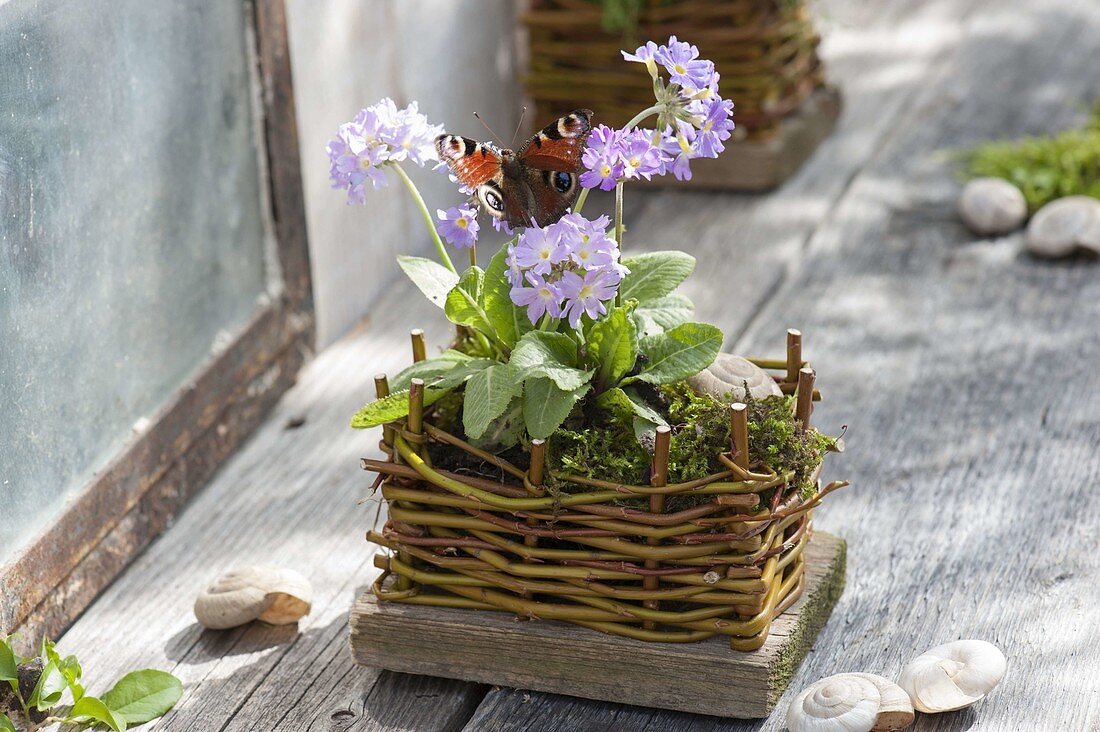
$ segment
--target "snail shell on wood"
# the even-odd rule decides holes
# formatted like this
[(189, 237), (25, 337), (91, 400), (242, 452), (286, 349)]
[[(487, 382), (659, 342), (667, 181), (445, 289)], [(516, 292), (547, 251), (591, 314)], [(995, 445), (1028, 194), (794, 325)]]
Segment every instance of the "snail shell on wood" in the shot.
[(867, 680), (874, 684), (880, 692), (881, 701), (872, 732), (885, 732), (904, 729), (913, 723), (915, 716), (914, 708), (908, 694), (897, 684), (879, 675), (864, 673), (850, 674)]
[(1027, 249), (1036, 256), (1052, 258), (1068, 256), (1082, 247), (1100, 255), (1100, 200), (1086, 196), (1069, 196), (1048, 203), (1034, 215), (1027, 229)]
[(787, 713), (787, 724), (790, 732), (870, 732), (874, 727), (881, 704), (881, 695), (876, 684), (859, 674), (840, 674), (822, 679), (803, 690), (792, 701)]
[(278, 625), (293, 624), (310, 612), (311, 607), (312, 589), (308, 580), (298, 572), (277, 566), (261, 565), (234, 569), (222, 575), (195, 599), (194, 612), (199, 623), (210, 629), (232, 628), (256, 620)]
[(964, 223), (973, 233), (984, 236), (1006, 234), (1020, 227), (1027, 218), (1027, 204), (1023, 193), (1015, 186), (1004, 179), (993, 177), (984, 177), (972, 180), (964, 187), (958, 202), (958, 212)]
[(992, 644), (979, 640), (961, 640), (935, 647), (916, 658), (903, 669), (898, 684), (909, 694), (916, 710), (933, 713), (962, 709), (979, 701), (999, 683), (1006, 670), (1007, 662), (1002, 652)]
[(688, 383), (696, 394), (709, 395), (721, 401), (733, 400), (742, 401), (746, 398), (745, 383), (748, 383), (748, 391), (754, 398), (759, 399), (774, 395), (781, 396), (782, 392), (774, 380), (763, 370), (744, 358), (721, 352), (712, 364), (702, 371), (688, 379)]

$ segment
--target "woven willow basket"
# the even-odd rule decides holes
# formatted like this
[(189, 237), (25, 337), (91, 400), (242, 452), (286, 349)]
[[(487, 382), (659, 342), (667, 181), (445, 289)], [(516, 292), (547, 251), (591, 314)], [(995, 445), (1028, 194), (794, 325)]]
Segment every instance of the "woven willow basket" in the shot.
[[(372, 587), (379, 600), (437, 606), (506, 611), (523, 618), (554, 619), (644, 641), (695, 642), (720, 634), (728, 636), (732, 649), (750, 651), (763, 646), (774, 618), (799, 599), (805, 581), (803, 553), (811, 534), (811, 513), (826, 494), (848, 483), (835, 481), (822, 489), (815, 470), (816, 494), (805, 498), (791, 482), (793, 474), (778, 474), (749, 454), (746, 405), (731, 405), (731, 444), (713, 446), (725, 470), (691, 482), (667, 485), (668, 428), (658, 431), (650, 485), (620, 485), (589, 476), (560, 473), (551, 477), (578, 487), (578, 492), (550, 492), (545, 465), (546, 443), (534, 440), (527, 470), (477, 448), (431, 424), (432, 412), (423, 408), (423, 382), (413, 380), (408, 419), (385, 426), (381, 446), (390, 460), (363, 459), (363, 468), (380, 474), (377, 482), (389, 507), (389, 518), (381, 532), (370, 531), (368, 539), (393, 551), (391, 556), (376, 555), (375, 563), (384, 571)], [(798, 393), (795, 417), (807, 425), (812, 407), (814, 373), (801, 359), (800, 335), (790, 332), (787, 360), (752, 360), (762, 368), (784, 371), (777, 379), (784, 393)], [(428, 447), (432, 443), (476, 457), (501, 479), (450, 472), (432, 467)], [(664, 512), (665, 499), (677, 495), (706, 496), (707, 501), (673, 513)], [(414, 357), (423, 358), (422, 332), (414, 331)], [(758, 509), (759, 493), (777, 488), (766, 508)], [(618, 505), (625, 499), (648, 501), (649, 510)], [(379, 397), (388, 394), (385, 377), (377, 378)]]
[[(814, 90), (825, 85), (822, 64), (817, 53), (819, 39), (803, 0), (643, 0), (634, 37), (661, 42), (673, 34), (698, 46), (703, 57), (714, 61), (721, 75), (721, 96), (735, 100), (735, 139), (766, 139), (774, 134), (781, 119), (801, 105)], [(637, 46), (638, 42), (603, 30), (602, 9), (598, 0), (534, 0), (532, 9), (521, 18), (529, 33), (530, 69), (525, 79), (526, 90), (534, 101), (539, 120), (555, 118), (565, 109), (586, 108), (598, 110), (601, 122), (618, 128), (653, 102), (651, 80), (642, 68), (623, 63), (620, 50)]]

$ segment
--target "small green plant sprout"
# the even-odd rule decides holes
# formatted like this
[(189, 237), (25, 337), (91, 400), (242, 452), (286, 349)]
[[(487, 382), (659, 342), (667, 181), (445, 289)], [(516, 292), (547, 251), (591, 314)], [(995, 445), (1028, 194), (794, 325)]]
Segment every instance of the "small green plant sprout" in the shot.
[[(452, 348), (437, 357), (420, 360), (390, 381), (388, 394), (356, 413), (351, 426), (365, 428), (394, 422), (409, 413), (409, 387), (416, 378), (424, 381), (423, 404), (429, 407), (450, 392), (463, 392), (462, 427), (469, 440), (506, 447), (523, 438), (546, 439), (572, 414), (580, 412), (626, 413), (651, 430), (665, 422), (640, 396), (637, 390), (681, 382), (712, 364), (724, 339), (717, 326), (692, 321), (693, 304), (675, 289), (692, 273), (696, 260), (682, 251), (657, 251), (624, 258), (623, 190), (626, 183), (666, 175), (690, 180), (692, 159), (718, 157), (733, 129), (731, 101), (720, 98), (714, 63), (700, 57), (696, 47), (672, 37), (664, 46), (651, 42), (623, 56), (625, 61), (642, 64), (653, 81), (654, 103), (620, 129), (591, 125), (592, 111), (576, 110), (543, 129), (517, 153), (452, 135), (435, 137), (435, 150), (471, 199), (465, 206), (437, 211), (438, 228), (401, 167), (407, 160), (422, 165), (431, 157), (431, 136), (438, 131), (412, 105), (401, 111), (388, 99), (363, 110), (328, 146), (333, 186), (346, 190), (350, 202), (362, 203), (366, 188), (382, 186), (393, 169), (414, 194), (440, 255), (439, 262), (412, 256), (398, 257), (399, 264), (420, 291), (442, 310), (459, 332)], [(476, 261), (477, 213), (487, 208), (495, 227), (515, 236), (481, 268)], [(615, 193), (614, 217), (585, 218), (580, 211), (593, 189)], [(469, 252), (470, 267), (459, 273), (440, 241)], [(516, 178), (516, 170), (540, 175)], [(653, 129), (639, 126), (652, 118)], [(529, 192), (522, 187), (546, 186)]]
[(1001, 141), (984, 143), (965, 153), (967, 177), (992, 176), (1002, 178), (1014, 184), (1023, 192), (1030, 211), (1034, 212), (1052, 200), (1074, 195), (1085, 195), (1100, 199), (1100, 104), (1097, 104), (1085, 125), (1080, 128), (1067, 130), (1056, 135), (1028, 137), (1018, 141)]
[(101, 698), (87, 694), (82, 682), (82, 666), (74, 655), (62, 657), (51, 640), (44, 639), (37, 656), (29, 658), (20, 656), (14, 651), (10, 637), (0, 638), (0, 732), (33, 732), (57, 724), (68, 724), (120, 732), (153, 720), (166, 714), (180, 699), (183, 689), (179, 679), (167, 672), (151, 669), (137, 671), (124, 675)]

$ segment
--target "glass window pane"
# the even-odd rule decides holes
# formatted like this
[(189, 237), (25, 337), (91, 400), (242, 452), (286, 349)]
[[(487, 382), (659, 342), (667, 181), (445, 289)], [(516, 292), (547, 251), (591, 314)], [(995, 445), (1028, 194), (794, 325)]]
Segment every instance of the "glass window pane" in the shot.
[(55, 515), (67, 494), (85, 483), (121, 449), (139, 420), (152, 417), (228, 337), (245, 323), (265, 290), (264, 241), (244, 9), (242, 2), (115, 0), (0, 0), (0, 518), (0, 563)]

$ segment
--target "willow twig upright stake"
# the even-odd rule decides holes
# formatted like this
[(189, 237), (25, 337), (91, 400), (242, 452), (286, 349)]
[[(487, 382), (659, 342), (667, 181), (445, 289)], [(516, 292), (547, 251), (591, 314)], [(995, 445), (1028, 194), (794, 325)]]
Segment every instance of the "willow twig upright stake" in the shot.
[(801, 368), (802, 361), (801, 348), (802, 333), (794, 328), (787, 331), (787, 372), (785, 381), (792, 383), (798, 382), (798, 373)]
[(798, 385), (795, 414), (796, 420), (801, 423), (801, 429), (806, 430), (809, 426), (809, 422), (812, 411), (812, 398), (814, 389), (815, 373), (811, 367), (801, 368), (798, 374)]
[[(666, 424), (657, 427), (656, 432), (654, 454), (652, 469), (651, 485), (655, 487), (663, 487), (667, 485), (671, 430)], [(664, 509), (664, 494), (653, 494), (649, 500), (651, 513), (662, 513)], [(643, 588), (647, 590), (659, 590), (659, 580), (656, 575), (647, 575), (643, 580)], [(646, 608), (655, 609), (659, 608), (659, 600), (648, 600), (643, 603)], [(657, 569), (659, 565), (659, 560), (645, 560), (646, 569)], [(655, 629), (656, 623), (648, 621), (643, 624), (644, 629)], [(661, 541), (656, 538), (650, 538), (646, 542), (651, 545), (658, 545)]]
[(426, 346), (426, 341), (424, 331), (419, 329), (413, 329), (410, 333), (413, 358), (414, 362), (419, 362), (427, 359)]
[(735, 403), (730, 406), (731, 428), (731, 444), (735, 464), (745, 470), (749, 469), (748, 442), (748, 422), (747, 405), (743, 403)]
[[(381, 399), (387, 397), (390, 393), (387, 376), (383, 372), (375, 375), (374, 379), (376, 394), (376, 398)], [(382, 441), (387, 453), (395, 457), (397, 455), (392, 452), (393, 444), (393, 427), (387, 424), (383, 426), (383, 437)]]

